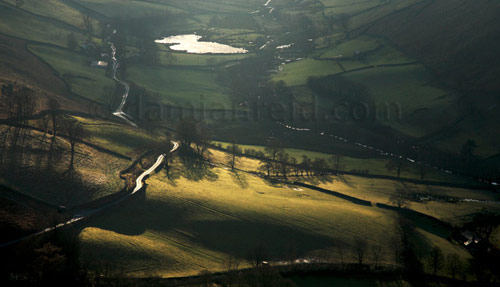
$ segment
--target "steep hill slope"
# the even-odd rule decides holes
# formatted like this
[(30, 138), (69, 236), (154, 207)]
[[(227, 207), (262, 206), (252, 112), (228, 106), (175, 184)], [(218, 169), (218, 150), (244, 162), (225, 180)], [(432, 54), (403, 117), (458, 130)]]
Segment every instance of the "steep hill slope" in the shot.
[(438, 75), (444, 81), (454, 87), (469, 91), (475, 91), (494, 92), (500, 90), (500, 82), (496, 80), (500, 75), (500, 56), (497, 52), (500, 48), (500, 2), (489, 0), (442, 0), (438, 1), (425, 1), (384, 18), (368, 28), (367, 32), (384, 36), (388, 38), (399, 47), (420, 60)]

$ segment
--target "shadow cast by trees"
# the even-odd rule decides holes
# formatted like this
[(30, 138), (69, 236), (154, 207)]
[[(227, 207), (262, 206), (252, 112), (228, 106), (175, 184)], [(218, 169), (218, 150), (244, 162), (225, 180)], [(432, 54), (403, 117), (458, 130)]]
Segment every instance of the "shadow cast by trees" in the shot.
[(249, 185), (247, 179), (247, 177), (245, 173), (235, 169), (231, 171), (231, 176), (236, 184), (242, 188), (244, 189), (248, 187)]
[[(48, 148), (35, 146), (24, 146), (22, 149), (18, 146), (11, 146), (1, 159), (5, 164), (0, 165), (0, 170), (6, 183), (16, 187), (21, 190), (30, 191), (30, 196), (55, 204), (69, 206), (92, 200), (99, 191), (99, 187), (93, 183), (83, 180), (82, 175), (75, 169), (71, 167), (64, 169), (59, 165), (63, 161), (65, 150), (55, 144), (54, 138)], [(78, 154), (75, 157), (79, 160), (86, 156)]]

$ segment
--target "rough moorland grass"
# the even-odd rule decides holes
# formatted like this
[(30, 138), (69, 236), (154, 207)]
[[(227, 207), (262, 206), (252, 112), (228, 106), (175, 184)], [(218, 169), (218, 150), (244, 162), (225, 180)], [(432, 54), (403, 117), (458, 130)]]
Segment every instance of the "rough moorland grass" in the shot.
[(215, 103), (230, 106), (229, 97), (225, 95), (222, 88), (215, 83), (216, 74), (211, 71), (207, 70), (184, 69), (178, 68), (151, 66), (133, 65), (128, 68), (127, 73), (127, 80), (144, 87), (151, 92), (159, 94), (163, 103), (172, 103), (177, 105), (198, 107), (200, 102), (209, 103)]
[(114, 81), (107, 77), (104, 70), (92, 67), (90, 67), (90, 59), (78, 53), (66, 49), (37, 45), (30, 45), (29, 50), (49, 64), (55, 69), (66, 82), (70, 85), (72, 92), (83, 97), (99, 102), (103, 102), (103, 90), (106, 88), (114, 89), (115, 85)]
[[(387, 265), (392, 263), (390, 238), (395, 235), (394, 224), (396, 213), (373, 206), (360, 206), (320, 192), (282, 185), (271, 185), (260, 178), (240, 172), (234, 173), (224, 169), (215, 168), (203, 173), (208, 176), (202, 179), (188, 175), (189, 180), (184, 177), (168, 180), (163, 172), (149, 178), (146, 193), (139, 195), (129, 202), (91, 221), (80, 235), (85, 254), (123, 270), (130, 275), (157, 274), (163, 276), (176, 276), (196, 274), (202, 270), (224, 270), (224, 264), (229, 256), (234, 256), (243, 262), (248, 252), (260, 245), (264, 245), (269, 251), (274, 260), (285, 259), (287, 255), (297, 258), (306, 255), (338, 262), (338, 257), (333, 248), (335, 242), (344, 242), (347, 261), (351, 262), (351, 250), (353, 239), (358, 236), (366, 238), (371, 245), (382, 245), (387, 252), (383, 260)], [(467, 259), (467, 252), (441, 238), (447, 231), (435, 226), (425, 226), (427, 221), (416, 218), (422, 246), (427, 247), (439, 244), (445, 253), (456, 252)], [(422, 255), (426, 254), (427, 249), (422, 249)], [(240, 267), (248, 266), (244, 262)]]
[[(60, 0), (45, 0), (41, 1), (37, 0), (23, 0), (24, 3), (21, 8), (35, 14), (59, 20), (79, 28), (85, 28), (84, 24), (82, 14), (77, 10), (67, 5)], [(94, 28), (98, 29), (98, 22), (94, 20), (91, 20)], [(17, 0), (6, 0), (5, 2), (15, 5)]]
[[(40, 18), (24, 11), (4, 3), (0, 2), (0, 30), (3, 33), (20, 38), (62, 46), (66, 46), (67, 40), (67, 35), (70, 31), (54, 22), (49, 19)], [(84, 39), (84, 36), (75, 31), (75, 36), (80, 40)]]
[(272, 76), (272, 81), (283, 81), (289, 86), (295, 86), (306, 85), (308, 77), (315, 76), (324, 76), (337, 74), (342, 72), (342, 70), (335, 61), (325, 61), (310, 59), (305, 59), (298, 61), (283, 65), (281, 71)]

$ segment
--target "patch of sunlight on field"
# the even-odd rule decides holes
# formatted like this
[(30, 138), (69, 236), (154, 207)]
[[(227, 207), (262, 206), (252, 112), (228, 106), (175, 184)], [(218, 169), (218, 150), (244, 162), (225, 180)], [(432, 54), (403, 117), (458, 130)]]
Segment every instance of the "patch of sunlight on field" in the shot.
[[(318, 184), (319, 187), (338, 192), (361, 199), (370, 201), (374, 204), (379, 203), (394, 205), (391, 198), (395, 193), (397, 189), (405, 189), (409, 191), (413, 194), (418, 194), (424, 197), (429, 196), (451, 197), (464, 199), (468, 198), (482, 200), (497, 200), (497, 195), (490, 191), (472, 190), (460, 188), (443, 187), (404, 183), (392, 180), (364, 178), (352, 176), (343, 176), (341, 177), (332, 177), (333, 182), (322, 182)], [(409, 207), (414, 210), (437, 218), (446, 222), (453, 224), (462, 224), (471, 215), (480, 211), (484, 208), (490, 210), (495, 209), (500, 211), (500, 206), (497, 204), (464, 202), (452, 203), (444, 201), (432, 201), (410, 202)]]
[[(204, 269), (217, 270), (229, 255), (235, 256), (244, 263), (246, 254), (259, 243), (264, 243), (277, 259), (285, 257), (285, 246), (295, 243), (300, 254), (316, 252), (328, 258), (336, 256), (332, 248), (335, 242), (340, 241), (349, 246), (355, 236), (365, 237), (372, 244), (385, 246), (389, 250), (388, 234), (394, 234), (394, 212), (368, 206), (358, 205), (315, 191), (283, 185), (271, 185), (258, 177), (242, 173), (236, 174), (223, 169), (216, 168), (210, 171), (214, 173), (213, 178), (194, 181), (183, 177), (169, 181), (163, 171), (148, 180), (148, 187), (143, 200), (139, 196), (109, 213), (93, 220), (82, 234), (83, 246), (100, 258), (118, 262), (124, 261), (131, 262), (126, 270), (146, 269), (167, 276), (183, 273), (195, 274)], [(147, 265), (147, 255), (157, 248), (163, 249), (152, 257), (153, 264)], [(183, 246), (183, 251), (175, 254), (173, 246)], [(198, 259), (202, 252), (206, 259)], [(187, 265), (197, 263), (190, 270)], [(392, 258), (386, 258), (386, 262), (392, 262)]]
[(112, 123), (80, 117), (74, 117), (84, 124), (84, 128), (89, 132), (91, 142), (99, 146), (113, 151), (123, 155), (129, 155), (133, 154), (135, 149), (141, 147), (145, 146), (153, 142), (158, 141), (158, 139), (143, 131), (129, 126)]
[(298, 61), (283, 65), (283, 70), (275, 74), (272, 78), (273, 81), (283, 81), (289, 86), (298, 86), (307, 84), (307, 79), (312, 76), (320, 77), (321, 76), (325, 76), (337, 74), (343, 71), (335, 61), (326, 61), (311, 59), (305, 59)]
[[(117, 262), (120, 271), (130, 275), (138, 276), (151, 274), (152, 273), (144, 272), (154, 270), (152, 274), (166, 277), (171, 277), (195, 275), (201, 270), (207, 269), (217, 271), (222, 269), (223, 255), (203, 248), (188, 246), (182, 243), (177, 242), (175, 238), (171, 238), (167, 235), (155, 233), (154, 231), (147, 231), (140, 235), (126, 235), (97, 228), (85, 228), (80, 235), (81, 240), (87, 245), (84, 250), (91, 256), (116, 256), (118, 251), (121, 262)], [(156, 266), (169, 265), (168, 271), (157, 269)], [(100, 254), (93, 254), (96, 252)]]
[[(455, 253), (460, 256), (463, 260), (467, 260), (472, 258), (471, 254), (467, 250), (458, 245), (454, 244), (446, 239), (424, 230), (417, 228), (416, 230), (419, 234), (423, 236), (424, 240), (428, 243), (431, 248), (437, 246), (442, 249), (443, 253), (445, 257), (449, 254)], [(431, 250), (423, 250), (420, 254), (425, 254)], [(425, 260), (428, 258), (423, 258), (424, 267), (425, 265), (426, 267)]]

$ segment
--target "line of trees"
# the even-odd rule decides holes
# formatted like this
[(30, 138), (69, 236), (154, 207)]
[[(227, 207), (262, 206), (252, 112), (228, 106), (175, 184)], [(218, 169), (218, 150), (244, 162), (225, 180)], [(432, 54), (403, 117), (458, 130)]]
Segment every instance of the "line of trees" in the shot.
[(333, 155), (328, 159), (320, 158), (310, 159), (307, 155), (303, 155), (300, 161), (296, 158), (290, 155), (284, 148), (280, 141), (274, 139), (270, 139), (263, 152), (250, 149), (242, 150), (238, 145), (233, 142), (225, 148), (227, 155), (227, 163), (234, 170), (239, 162), (237, 158), (243, 154), (260, 159), (259, 171), (263, 173), (267, 176), (279, 176), (286, 178), (291, 175), (297, 176), (322, 176), (333, 172), (337, 174), (346, 168), (346, 163), (343, 157), (339, 155)]

